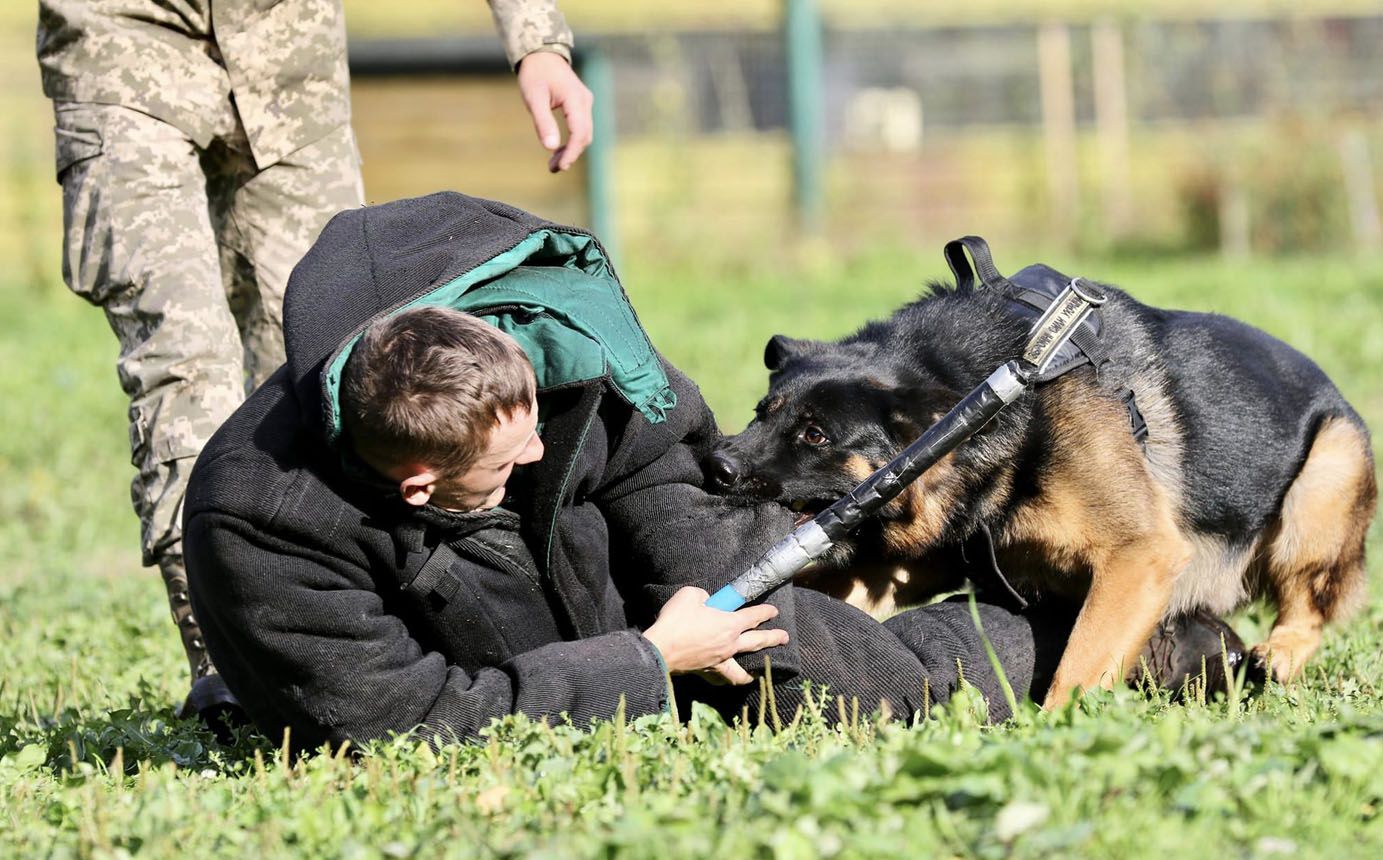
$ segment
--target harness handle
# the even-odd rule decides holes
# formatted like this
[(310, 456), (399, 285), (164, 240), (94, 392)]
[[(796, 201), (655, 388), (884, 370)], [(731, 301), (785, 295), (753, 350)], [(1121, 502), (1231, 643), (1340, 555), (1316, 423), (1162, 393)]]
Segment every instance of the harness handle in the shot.
[[(988, 244), (983, 238), (971, 235), (960, 238), (947, 243), (944, 248), (944, 254), (948, 264), (955, 277), (958, 288), (963, 290), (973, 288), (977, 271), (982, 284), (992, 289), (1008, 292), (1017, 292), (1017, 288), (1004, 276), (998, 270), (994, 263)], [(967, 249), (975, 264), (973, 270), (966, 257)]]

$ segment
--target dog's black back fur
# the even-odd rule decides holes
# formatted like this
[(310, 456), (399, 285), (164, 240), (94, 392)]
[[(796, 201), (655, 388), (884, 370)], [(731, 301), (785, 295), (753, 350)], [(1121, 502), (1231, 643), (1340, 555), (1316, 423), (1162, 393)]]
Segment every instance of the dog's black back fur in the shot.
[(1363, 428), (1363, 422), (1320, 368), (1297, 350), (1257, 329), (1222, 315), (1158, 310), (1138, 305), (1139, 316), (1164, 356), (1170, 397), (1177, 404), (1183, 441), (1183, 491), (1186, 495), (1185, 510), (1197, 530), (1235, 538), (1263, 529), (1279, 507), (1284, 493), (1303, 462), (1315, 431), (1327, 417), (1345, 417)]

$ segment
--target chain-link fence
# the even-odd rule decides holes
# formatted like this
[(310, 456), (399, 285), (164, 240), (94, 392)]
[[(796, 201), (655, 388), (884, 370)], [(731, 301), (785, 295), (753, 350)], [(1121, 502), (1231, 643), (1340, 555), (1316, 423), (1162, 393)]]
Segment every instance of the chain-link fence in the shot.
[[(1076, 117), (1082, 125), (1096, 122), (1096, 77), (1111, 73), (1099, 63), (1096, 33), (1115, 31), (1121, 43), (1129, 122), (1143, 123), (1266, 118), (1285, 112), (1329, 116), (1344, 113), (1383, 115), (1382, 18), (1162, 21), (1070, 25), (1068, 30)], [(1013, 25), (939, 29), (826, 29), (823, 101), (833, 149), (869, 139), (861, 124), (884, 128), (874, 114), (889, 109), (925, 113), (927, 129), (944, 130), (1000, 125), (1037, 126), (1043, 122), (1039, 25)], [(668, 93), (677, 93), (677, 129), (693, 134), (786, 129), (786, 69), (780, 33), (694, 32), (600, 38), (599, 43), (615, 63), (621, 136), (656, 134), (667, 130)], [(887, 132), (877, 135), (875, 144), (889, 145)]]

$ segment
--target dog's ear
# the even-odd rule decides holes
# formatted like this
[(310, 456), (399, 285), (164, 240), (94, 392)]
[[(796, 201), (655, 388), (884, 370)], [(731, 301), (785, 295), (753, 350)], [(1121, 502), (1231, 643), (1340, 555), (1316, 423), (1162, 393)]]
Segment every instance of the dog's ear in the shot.
[(917, 439), (961, 399), (961, 395), (944, 386), (933, 383), (916, 383), (895, 388), (891, 392), (891, 407), (888, 420), (888, 431), (900, 445), (906, 445)]
[(797, 339), (779, 334), (771, 337), (765, 348), (764, 361), (766, 368), (771, 371), (776, 371), (782, 368), (791, 359), (804, 355), (820, 352), (825, 344), (815, 341)]

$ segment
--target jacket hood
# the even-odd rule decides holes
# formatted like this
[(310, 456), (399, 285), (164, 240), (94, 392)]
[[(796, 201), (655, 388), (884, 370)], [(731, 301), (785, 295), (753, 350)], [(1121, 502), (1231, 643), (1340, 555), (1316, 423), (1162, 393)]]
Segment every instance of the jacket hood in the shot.
[(668, 380), (599, 242), (587, 231), (553, 224), (504, 204), (449, 192), (345, 211), (332, 218), (290, 277), (284, 304), (284, 329), (288, 371), (306, 422), (331, 443), (340, 436), (339, 387), (342, 369), (361, 333), (373, 320), (421, 305), (443, 305), (474, 313), (513, 336), (527, 352), (542, 390), (601, 378), (651, 422), (659, 423), (676, 403)]

